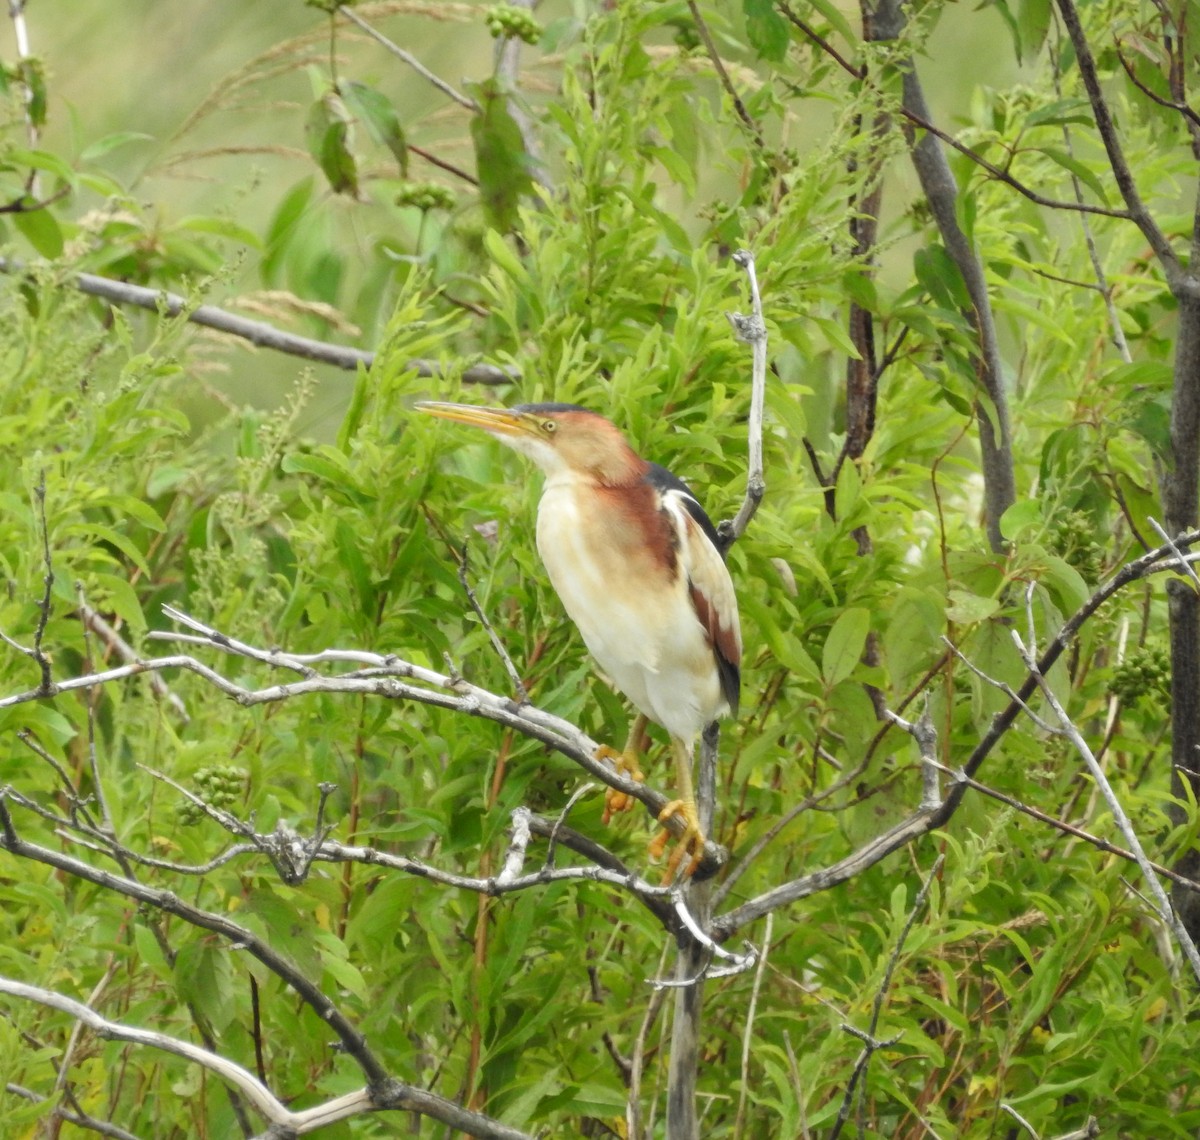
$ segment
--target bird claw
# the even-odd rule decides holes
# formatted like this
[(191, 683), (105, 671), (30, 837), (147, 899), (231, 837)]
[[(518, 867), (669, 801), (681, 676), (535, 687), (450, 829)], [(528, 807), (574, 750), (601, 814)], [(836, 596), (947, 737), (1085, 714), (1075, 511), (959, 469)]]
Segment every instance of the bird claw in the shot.
[[(666, 886), (674, 880), (685, 856), (689, 856), (689, 861), (683, 871), (684, 878), (692, 876), (700, 865), (704, 854), (706, 838), (700, 826), (695, 803), (689, 800), (674, 800), (665, 805), (658, 817), (659, 822), (664, 824), (675, 815), (681, 815), (685, 824), (685, 830), (679, 838), (668, 859), (662, 882)], [(671, 831), (664, 827), (651, 842), (648, 849), (649, 856), (654, 860), (661, 858), (672, 837)]]
[[(637, 753), (621, 752), (602, 744), (596, 751), (596, 758), (600, 760), (608, 760), (612, 762), (618, 774), (639, 783), (644, 782), (644, 774), (640, 768)], [(601, 821), (607, 826), (615, 814), (632, 810), (636, 801), (633, 796), (614, 788), (608, 787), (605, 794), (605, 806)]]

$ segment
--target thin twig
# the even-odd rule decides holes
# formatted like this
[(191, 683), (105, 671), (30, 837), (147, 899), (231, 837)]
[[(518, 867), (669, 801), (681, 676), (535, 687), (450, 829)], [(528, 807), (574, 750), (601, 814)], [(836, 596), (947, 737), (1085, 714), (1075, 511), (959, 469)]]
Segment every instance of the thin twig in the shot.
[(0, 993), (52, 1008), (76, 1018), (103, 1039), (143, 1045), (176, 1055), (204, 1068), (244, 1093), (257, 1111), (272, 1124), (271, 1136), (296, 1136), (315, 1131), (338, 1121), (383, 1109), (418, 1112), (482, 1140), (532, 1140), (530, 1135), (425, 1091), (383, 1075), (370, 1086), (297, 1113), (290, 1110), (249, 1071), (217, 1053), (169, 1035), (106, 1019), (84, 1004), (53, 991), (0, 977)]
[(860, 1031), (847, 1024), (842, 1025), (842, 1029), (863, 1041), (864, 1045), (847, 1085), (835, 1123), (830, 1133), (829, 1140), (836, 1140), (848, 1119), (855, 1089), (860, 1081), (865, 1084), (868, 1067), (874, 1053), (900, 1040), (900, 1036), (881, 1041), (876, 1036), (883, 1005), (906, 941), (925, 903), (933, 883), (940, 873), (945, 861), (945, 854), (939, 854), (919, 891), (887, 963), (882, 981), (874, 996), (870, 1021), (866, 1031)]
[(743, 1036), (741, 1062), (741, 1088), (733, 1132), (734, 1140), (740, 1140), (744, 1121), (746, 1104), (749, 1088), (749, 1068), (754, 1021), (761, 984), (767, 961), (772, 939), (774, 912), (767, 915), (763, 939), (763, 947), (755, 973)]
[(433, 86), (460, 105), (473, 113), (479, 113), (481, 109), (476, 101), (463, 94), (431, 71), (413, 55), (400, 47), (358, 15), (351, 7), (343, 4), (338, 6), (338, 13), (356, 25), (387, 50), (414, 70)]
[(483, 609), (469, 580), (469, 545), (464, 542), (459, 560), (458, 577), (471, 606), (487, 634), (494, 650), (501, 661), (511, 681), (518, 704), (523, 705), (528, 702), (528, 693), (520, 676), (506, 648)]
[(948, 638), (943, 635), (941, 639), (956, 658), (988, 685), (1000, 691), (1019, 707), (1040, 731), (1052, 736), (1062, 734), (1056, 728), (1037, 715), (1009, 684), (990, 676), (973, 662)]
[(729, 96), (739, 119), (751, 135), (757, 147), (761, 150), (765, 145), (763, 135), (760, 127), (750, 114), (735, 87), (721, 58), (712, 35), (696, 1), (686, 0), (699, 37), (723, 87)]
[(183, 900), (169, 891), (156, 889), (126, 877), (101, 870), (71, 856), (30, 842), (20, 837), (15, 828), (7, 804), (4, 790), (0, 788), (0, 827), (4, 831), (0, 846), (19, 858), (27, 858), (170, 914), (194, 926), (222, 936), (232, 945), (238, 946), (264, 965), (294, 991), (338, 1037), (344, 1050), (359, 1066), (370, 1083), (377, 1084), (386, 1080), (387, 1074), (363, 1037), (328, 996), (289, 960), (256, 934), (222, 914), (206, 911)]
[[(663, 989), (656, 989), (651, 994), (635, 1038), (630, 1058), (630, 1070), (626, 1111), (626, 1121), (629, 1140), (642, 1140), (640, 1099), (642, 1076), (645, 1064), (646, 1042), (649, 1032), (661, 1012), (667, 991)], [(664, 945), (655, 975), (661, 975), (665, 967), (669, 948)]]
[(1138, 226), (1162, 267), (1172, 291), (1176, 296), (1184, 286), (1184, 270), (1178, 255), (1141, 199), (1133, 174), (1125, 158), (1117, 129), (1105, 98), (1093, 55), (1073, 0), (1055, 0), (1075, 53), (1075, 61), (1092, 109), (1094, 120), (1107, 154), (1111, 170), (1132, 221)]
[[(1184, 924), (1176, 913), (1143, 848), (1131, 821), (1090, 747), (1061, 704), (1036, 660), (1036, 646), (1025, 644), (1015, 630), (1010, 630), (1012, 638), (1022, 659), (1036, 680), (1047, 703), (1056, 715), (1064, 735), (1071, 741), (1103, 795), (1118, 829), (1135, 857), (1152, 898), (1157, 917), (1173, 932), (1198, 981), (1200, 981), (1200, 952)], [(1032, 612), (1032, 582), (1027, 595), (1027, 606)]]
[[(116, 630), (103, 616), (80, 598), (79, 613), (86, 627), (96, 634), (122, 661), (133, 662), (139, 660), (139, 654)], [(184, 702), (170, 688), (160, 674), (152, 674), (149, 681), (152, 692), (158, 697), (165, 700), (177, 712), (184, 724), (191, 723)]]
[[(108, 804), (99, 768), (95, 728), (95, 694), (91, 694), (92, 699), (86, 701), (87, 723), (87, 746), (88, 762), (92, 783), (92, 792), (98, 808), (100, 820), (100, 830), (107, 834), (114, 834), (113, 819)], [(85, 619), (83, 626), (84, 658), (83, 664), (86, 671), (91, 672), (94, 668), (91, 649), (91, 633)], [(82, 583), (76, 582), (77, 597), (81, 610), (87, 607)]]
[[(85, 1114), (67, 1109), (60, 1105), (56, 1105), (51, 1109), (53, 1116), (79, 1127), (116, 1140), (141, 1140), (136, 1135), (110, 1122), (97, 1119)], [(18, 1096), (37, 1104), (45, 1103), (49, 1098), (12, 1082), (6, 1082), (5, 1091), (10, 1094)]]
[(46, 472), (43, 468), (34, 490), (41, 533), (44, 570), (44, 593), (38, 605), (39, 617), (35, 630), (32, 650), (28, 651), (38, 665), (41, 673), (43, 691), (48, 691), (52, 682), (51, 663), (43, 648), (43, 641), (52, 608), (52, 591), (55, 580), (48, 528), (46, 504)]
[(922, 764), (922, 774), (923, 792), (919, 807), (923, 810), (932, 810), (939, 806), (942, 800), (938, 775), (941, 766), (937, 760), (938, 737), (929, 708), (928, 693), (922, 713), (916, 722), (908, 722), (890, 709), (884, 709), (884, 718), (911, 735), (917, 744)]
[[(1011, 808), (1070, 837), (1083, 841), (1103, 852), (1131, 862), (1136, 862), (1136, 854), (1100, 836), (1096, 835), (978, 781), (957, 769), (938, 763), (937, 768), (954, 783), (963, 785)], [(1156, 873), (1164, 876), (1183, 889), (1200, 892), (1200, 883), (1158, 863), (1150, 862)]]
[[(1108, 280), (1090, 222), (1086, 214), (1081, 214), (1080, 221), (1098, 290), (1103, 298), (1114, 342), (1124, 363), (1132, 363), (1132, 357), (1115, 302), (1112, 287)], [(1065, 151), (1070, 158), (1074, 158), (1073, 139), (1068, 123), (1064, 122), (1061, 127)], [(1056, 50), (1052, 70), (1056, 95), (1061, 99), (1062, 94), (1060, 77), (1062, 73)], [(1083, 188), (1077, 174), (1072, 171), (1070, 176), (1073, 192), (1077, 202), (1083, 202)]]
[(1026, 1129), (1033, 1140), (1041, 1140), (1034, 1127), (1009, 1104), (1005, 1102), (1001, 1102), (1000, 1106), (1001, 1110), (1006, 1112), (1016, 1120), (1022, 1127)]
[(1177, 546), (1175, 542), (1153, 516), (1147, 516), (1147, 521), (1173, 555), (1182, 572), (1188, 577), (1196, 588), (1200, 591), (1200, 578), (1190, 560), (1184, 556)]

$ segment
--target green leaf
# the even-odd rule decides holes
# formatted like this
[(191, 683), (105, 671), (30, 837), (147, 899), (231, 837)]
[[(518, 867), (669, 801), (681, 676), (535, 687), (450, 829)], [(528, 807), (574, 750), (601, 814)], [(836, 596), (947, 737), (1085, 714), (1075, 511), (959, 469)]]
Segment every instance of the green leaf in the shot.
[(187, 943), (179, 949), (174, 964), (175, 989), (180, 999), (191, 1006), (219, 1033), (229, 1026), (236, 1012), (234, 973), (228, 950), (204, 940)]
[(1001, 520), (1001, 534), (1010, 541), (1015, 541), (1025, 532), (1043, 523), (1041, 503), (1033, 499), (1024, 499), (1016, 502), (1006, 510)]
[(253, 249), (262, 249), (262, 241), (254, 232), (230, 219), (204, 215), (188, 215), (176, 224), (177, 229), (210, 234), (231, 239)]
[(22, 149), (18, 148), (6, 152), (5, 158), (16, 165), (47, 172), (54, 175), (70, 186), (75, 186), (76, 172), (70, 164), (58, 154), (40, 149)]
[(940, 306), (949, 310), (965, 311), (970, 309), (970, 298), (959, 268), (940, 243), (933, 243), (916, 251), (914, 255), (914, 270), (918, 280)]
[(1056, 148), (1046, 147), (1039, 147), (1034, 149), (1065, 169), (1076, 177), (1095, 194), (1103, 204), (1108, 205), (1108, 197), (1104, 186), (1097, 175), (1086, 165), (1067, 153)]
[(39, 129), (45, 125), (47, 109), (47, 94), (44, 64), (38, 57), (27, 56), (18, 63), (18, 72), (27, 92), (27, 97), (25, 107), (29, 122), (35, 129)]
[(831, 0), (810, 0), (812, 7), (818, 11), (829, 23), (832, 28), (841, 36), (846, 43), (857, 46), (859, 38), (838, 5)]
[(503, 233), (509, 233), (516, 225), (520, 199), (532, 191), (533, 183), (529, 171), (529, 160), (521, 130), (509, 111), (505, 94), (494, 79), (469, 86), (481, 108), (471, 121), (471, 132), (474, 145), (481, 198), (489, 224)]
[(774, 0), (742, 0), (748, 38), (761, 59), (776, 62), (781, 61), (786, 54), (790, 38), (789, 25), (776, 9)]
[(134, 142), (153, 141), (154, 136), (140, 132), (130, 131), (117, 131), (104, 136), (84, 148), (80, 153), (80, 162), (92, 162), (112, 151)]
[(20, 209), (10, 215), (15, 227), (29, 242), (38, 253), (50, 260), (58, 258), (62, 253), (64, 246), (64, 236), (57, 220), (48, 208), (40, 207), (32, 209)]
[(986, 620), (999, 611), (1000, 603), (997, 599), (978, 595), (962, 589), (950, 589), (947, 594), (948, 604), (946, 615), (949, 620), (959, 624), (973, 624)]
[(282, 199), (274, 214), (268, 227), (265, 239), (266, 251), (262, 261), (261, 272), (262, 279), (269, 284), (277, 280), (278, 272), (284, 257), (295, 241), (301, 222), (310, 205), (313, 195), (314, 181), (312, 177), (307, 177), (291, 188)]
[(396, 159), (401, 177), (407, 177), (408, 165), (408, 154), (405, 136), (397, 113), (389, 100), (382, 93), (371, 87), (355, 81), (345, 81), (340, 84), (338, 89), (347, 106), (367, 128), (368, 132), (375, 142), (386, 147)]
[(827, 637), (822, 654), (821, 678), (830, 689), (849, 676), (861, 660), (870, 626), (870, 612), (863, 607), (852, 607), (843, 611), (835, 621)]
[(343, 102), (334, 92), (328, 92), (312, 105), (307, 121), (306, 132), (310, 152), (326, 177), (334, 192), (357, 196), (358, 190), (357, 167), (349, 146), (351, 119)]

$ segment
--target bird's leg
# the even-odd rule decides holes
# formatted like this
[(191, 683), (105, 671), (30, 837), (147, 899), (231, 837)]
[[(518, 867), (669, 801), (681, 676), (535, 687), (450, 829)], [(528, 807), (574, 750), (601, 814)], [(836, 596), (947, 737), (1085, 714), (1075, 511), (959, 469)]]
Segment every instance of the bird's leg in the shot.
[[(700, 824), (692, 783), (692, 745), (672, 736), (672, 744), (676, 765), (676, 784), (679, 796), (665, 806), (657, 817), (662, 824), (677, 814), (683, 818), (685, 828), (669, 858), (662, 882), (667, 883), (672, 881), (685, 856), (689, 858), (683, 874), (690, 876), (695, 872), (703, 856), (706, 838)], [(655, 859), (661, 857), (671, 837), (670, 829), (664, 828), (650, 844), (649, 855)]]
[[(618, 773), (640, 783), (644, 781), (644, 775), (639, 764), (640, 746), (648, 721), (644, 714), (639, 713), (632, 723), (624, 749), (619, 753), (607, 746), (601, 746), (597, 751), (597, 759), (611, 759)], [(606, 788), (605, 805), (602, 821), (606, 826), (616, 812), (632, 810), (635, 802), (634, 798), (616, 789)]]

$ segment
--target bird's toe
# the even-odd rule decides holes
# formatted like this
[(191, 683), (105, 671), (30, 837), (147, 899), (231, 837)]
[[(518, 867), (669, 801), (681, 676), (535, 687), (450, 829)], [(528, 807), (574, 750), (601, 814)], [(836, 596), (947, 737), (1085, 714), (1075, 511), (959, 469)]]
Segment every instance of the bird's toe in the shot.
[[(682, 865), (685, 878), (693, 875), (701, 863), (705, 851), (706, 837), (700, 826), (695, 803), (689, 800), (675, 800), (668, 803), (658, 815), (659, 822), (664, 824), (675, 815), (681, 816), (686, 828), (673, 847), (664, 871), (663, 884), (668, 884), (674, 880)], [(652, 841), (648, 849), (650, 857), (655, 860), (661, 858), (672, 838), (671, 830), (664, 827)]]
[[(596, 752), (597, 759), (611, 761), (618, 774), (639, 783), (644, 782), (644, 774), (640, 768), (639, 759), (636, 753), (622, 752), (603, 745)], [(616, 813), (632, 810), (636, 801), (633, 796), (614, 788), (608, 787), (605, 794), (605, 804), (602, 820), (607, 826)]]

